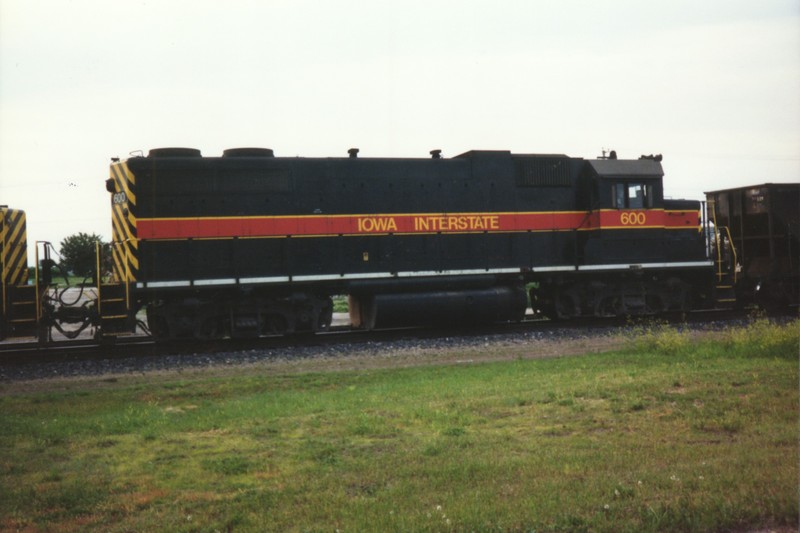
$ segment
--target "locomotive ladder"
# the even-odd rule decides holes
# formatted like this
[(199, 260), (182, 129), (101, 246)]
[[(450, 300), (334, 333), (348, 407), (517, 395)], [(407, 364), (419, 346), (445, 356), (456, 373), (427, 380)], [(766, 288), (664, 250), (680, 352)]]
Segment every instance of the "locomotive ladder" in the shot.
[[(708, 200), (711, 205), (713, 219), (715, 230), (716, 267), (715, 278), (715, 299), (716, 307), (728, 309), (735, 308), (737, 299), (735, 289), (737, 281), (737, 267), (738, 261), (737, 254), (730, 231), (729, 227), (725, 226), (718, 226), (716, 216), (716, 206), (714, 200)], [(723, 257), (721, 233), (724, 229), (730, 252), (730, 257)]]
[(6, 301), (7, 305), (5, 318), (9, 329), (6, 333), (9, 336), (27, 336), (35, 334), (38, 322), (37, 315), (37, 287), (34, 285), (8, 285), (4, 287), (6, 292)]

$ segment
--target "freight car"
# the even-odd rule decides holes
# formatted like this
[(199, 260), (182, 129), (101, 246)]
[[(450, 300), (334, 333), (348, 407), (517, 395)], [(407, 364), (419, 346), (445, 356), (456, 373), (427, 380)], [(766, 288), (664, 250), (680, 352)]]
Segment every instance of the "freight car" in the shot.
[(757, 305), (766, 310), (800, 304), (800, 184), (767, 184), (707, 192), (706, 196), (712, 219), (716, 227), (713, 259), (717, 262), (716, 283), (720, 299), (730, 306), (742, 306)]
[(581, 159), (558, 155), (513, 154), (508, 151), (471, 151), (446, 160), (437, 149), (427, 158), (362, 158), (354, 148), (343, 158), (275, 157), (271, 149), (245, 148), (226, 150), (221, 157), (203, 157), (198, 150), (182, 148), (152, 149), (148, 155), (113, 161), (107, 187), (112, 200), (114, 273), (125, 299), (129, 325), (138, 309), (146, 307), (149, 326), (155, 338), (211, 338), (327, 330), (332, 317), (331, 295), (349, 294), (351, 319), (355, 327), (370, 328), (411, 317), (420, 322), (445, 316), (460, 323), (521, 320), (526, 310), (528, 287), (533, 307), (550, 317), (645, 315), (714, 305), (714, 264), (708, 257), (698, 201), (664, 199), (661, 157)]

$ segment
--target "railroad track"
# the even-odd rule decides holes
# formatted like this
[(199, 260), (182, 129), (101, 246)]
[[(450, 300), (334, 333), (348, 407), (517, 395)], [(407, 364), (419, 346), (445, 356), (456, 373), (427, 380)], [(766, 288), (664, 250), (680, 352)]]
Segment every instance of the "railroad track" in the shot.
[(300, 334), (249, 339), (233, 339), (155, 343), (149, 335), (123, 336), (97, 340), (90, 338), (41, 344), (33, 340), (0, 342), (0, 365), (20, 365), (50, 362), (130, 358), (143, 357), (208, 355), (218, 353), (293, 349), (317, 346), (321, 347), (339, 344), (360, 344), (390, 342), (406, 339), (426, 339), (486, 336), (548, 332), (572, 329), (579, 331), (601, 328), (618, 328), (633, 324), (670, 321), (676, 323), (700, 324), (705, 322), (728, 321), (747, 317), (747, 313), (726, 310), (694, 312), (690, 314), (634, 321), (622, 319), (598, 319), (574, 321), (557, 321), (529, 319), (519, 323), (509, 323), (467, 328), (411, 327), (368, 331), (354, 330), (347, 326), (334, 327), (330, 331), (316, 334)]

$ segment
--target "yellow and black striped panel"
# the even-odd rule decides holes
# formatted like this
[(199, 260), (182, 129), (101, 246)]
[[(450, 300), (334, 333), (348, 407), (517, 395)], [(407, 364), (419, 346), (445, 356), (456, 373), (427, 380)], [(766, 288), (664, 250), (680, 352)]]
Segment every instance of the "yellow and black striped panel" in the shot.
[(0, 256), (2, 267), (2, 282), (4, 286), (22, 285), (26, 283), (28, 278), (26, 220), (25, 211), (3, 207), (0, 211), (2, 220), (0, 224)]
[(114, 271), (116, 277), (119, 281), (132, 282), (137, 279), (139, 270), (138, 245), (135, 211), (136, 203), (136, 194), (135, 177), (128, 167), (125, 161), (113, 163), (110, 168), (110, 175), (114, 190), (112, 194), (112, 251)]

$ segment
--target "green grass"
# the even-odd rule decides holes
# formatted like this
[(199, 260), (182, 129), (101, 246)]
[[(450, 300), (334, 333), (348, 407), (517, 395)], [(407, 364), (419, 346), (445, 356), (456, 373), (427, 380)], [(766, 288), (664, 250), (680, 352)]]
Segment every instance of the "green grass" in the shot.
[(332, 298), (333, 302), (333, 312), (338, 313), (348, 313), (349, 309), (348, 298), (344, 295), (337, 295)]
[[(56, 268), (51, 272), (52, 276), (52, 283), (58, 287), (61, 288), (69, 286), (72, 287), (76, 287), (84, 283), (86, 283), (93, 287), (92, 279), (82, 276), (68, 275), (66, 279), (59, 269)], [(34, 267), (28, 267), (28, 284), (34, 284), (34, 280), (36, 279), (36, 273)]]
[(63, 392), (0, 394), (0, 530), (233, 531), (710, 531), (798, 525), (798, 354), (800, 322), (781, 327), (761, 321), (703, 342), (665, 327), (635, 335), (624, 351), (567, 358), (382, 370), (202, 377), (127, 381)]

